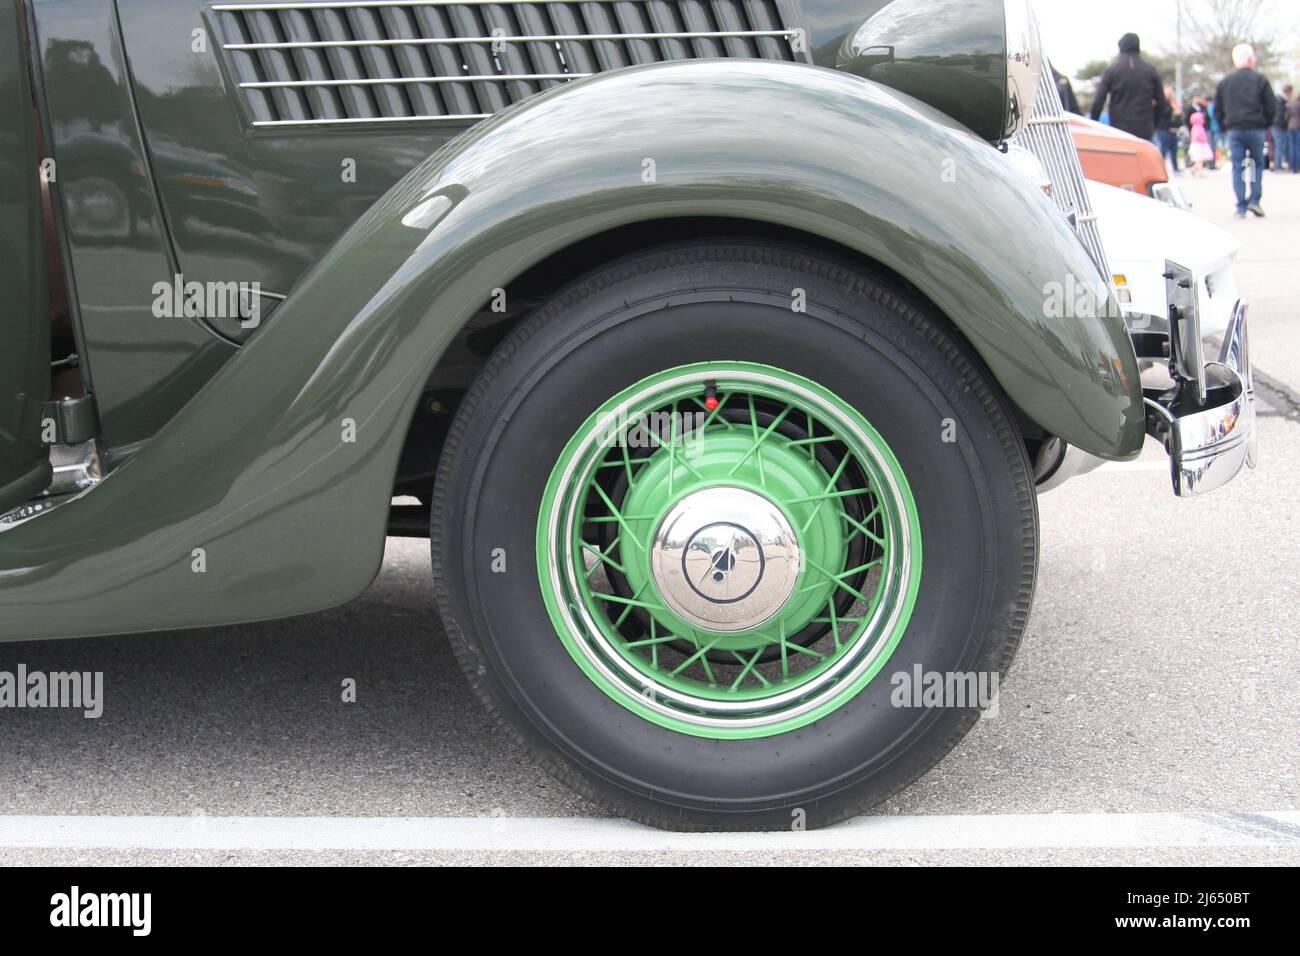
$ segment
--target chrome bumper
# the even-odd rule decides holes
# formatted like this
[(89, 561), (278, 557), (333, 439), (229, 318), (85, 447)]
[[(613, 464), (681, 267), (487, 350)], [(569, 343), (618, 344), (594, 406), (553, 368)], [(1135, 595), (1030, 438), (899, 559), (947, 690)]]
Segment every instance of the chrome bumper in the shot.
[(1246, 465), (1252, 468), (1256, 465), (1255, 402), (1247, 338), (1247, 303), (1240, 299), (1235, 304), (1217, 361), (1204, 361), (1194, 286), (1189, 288), (1190, 272), (1167, 262), (1166, 277), (1169, 287), (1169, 326), (1167, 335), (1147, 330), (1133, 334), (1139, 357), (1168, 360), (1173, 386), (1166, 388), (1144, 388), (1147, 433), (1162, 443), (1169, 455), (1174, 494), (1184, 497), (1208, 493), (1227, 483)]

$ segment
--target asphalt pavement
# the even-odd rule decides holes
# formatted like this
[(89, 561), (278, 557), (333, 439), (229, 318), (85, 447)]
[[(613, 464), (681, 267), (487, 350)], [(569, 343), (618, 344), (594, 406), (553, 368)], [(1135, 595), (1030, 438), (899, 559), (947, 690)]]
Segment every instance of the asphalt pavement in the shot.
[[(813, 834), (671, 836), (607, 818), (535, 767), (484, 718), (454, 664), (432, 602), (427, 541), (390, 539), (383, 571), (370, 592), (346, 607), (301, 618), (253, 625), (111, 638), (0, 645), (0, 669), (103, 671), (105, 705), (99, 720), (66, 711), (0, 710), (0, 863), (670, 863), (1300, 863), (1300, 386), (1296, 293), (1300, 262), (1300, 177), (1265, 175), (1265, 220), (1236, 221), (1225, 170), (1200, 180), (1180, 177), (1198, 212), (1244, 238), (1237, 276), (1251, 303), (1251, 345), (1261, 379), (1260, 467), (1206, 498), (1174, 499), (1163, 453), (1151, 446), (1139, 462), (1107, 466), (1042, 497), (1041, 568), (1034, 613), (995, 718), (981, 721), (962, 745), (930, 774), (866, 818)], [(346, 679), (356, 680), (356, 702), (341, 700)]]

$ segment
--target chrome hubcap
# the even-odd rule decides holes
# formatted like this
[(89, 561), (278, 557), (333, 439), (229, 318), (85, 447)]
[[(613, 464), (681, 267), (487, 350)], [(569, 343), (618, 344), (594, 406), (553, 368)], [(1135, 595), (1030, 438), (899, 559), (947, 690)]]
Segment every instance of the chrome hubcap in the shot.
[(650, 555), (653, 580), (664, 601), (681, 617), (703, 629), (730, 632), (759, 626), (774, 616), (793, 594), (800, 570), (800, 548), (790, 521), (775, 504), (759, 494), (736, 487), (712, 487), (685, 495), (668, 510), (653, 536)]

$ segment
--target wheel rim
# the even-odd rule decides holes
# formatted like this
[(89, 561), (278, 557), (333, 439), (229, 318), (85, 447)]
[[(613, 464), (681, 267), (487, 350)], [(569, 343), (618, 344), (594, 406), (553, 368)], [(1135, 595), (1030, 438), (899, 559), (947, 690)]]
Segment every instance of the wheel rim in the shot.
[(621, 705), (661, 726), (695, 735), (718, 738), (760, 737), (798, 728), (831, 713), (861, 691), (883, 667), (907, 627), (920, 579), (921, 551), (917, 509), (901, 467), (883, 439), (856, 410), (816, 383), (770, 366), (735, 362), (680, 366), (643, 379), (598, 407), (567, 444), (549, 477), (537, 526), (537, 562), (544, 599), (561, 642), (590, 679)]

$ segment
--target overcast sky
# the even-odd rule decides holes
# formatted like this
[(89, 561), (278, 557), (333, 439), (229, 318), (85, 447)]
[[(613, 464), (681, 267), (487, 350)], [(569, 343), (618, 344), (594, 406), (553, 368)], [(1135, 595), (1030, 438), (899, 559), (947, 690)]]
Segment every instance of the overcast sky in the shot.
[[(1096, 58), (1110, 58), (1117, 54), (1117, 43), (1120, 36), (1129, 31), (1139, 33), (1143, 49), (1172, 52), (1175, 45), (1175, 20), (1176, 0), (1034, 0), (1047, 53), (1059, 70), (1072, 75), (1085, 63)], [(1295, 0), (1273, 0), (1272, 14), (1280, 19), (1276, 30), (1283, 49), (1290, 50), (1300, 44), (1300, 3)]]

